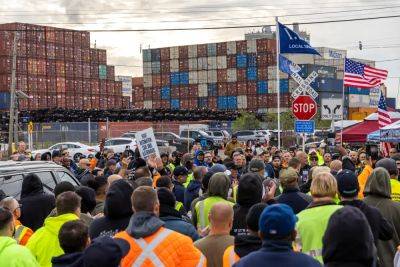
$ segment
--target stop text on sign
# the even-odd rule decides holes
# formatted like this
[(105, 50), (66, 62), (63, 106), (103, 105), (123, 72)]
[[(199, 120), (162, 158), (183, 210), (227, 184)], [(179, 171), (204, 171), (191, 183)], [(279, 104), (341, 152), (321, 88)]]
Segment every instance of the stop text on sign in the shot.
[(295, 99), (292, 104), (292, 111), (294, 116), (299, 120), (309, 120), (313, 117), (314, 117), (317, 112), (317, 105), (315, 101), (311, 96), (307, 95), (301, 95)]
[(308, 113), (312, 111), (316, 108), (316, 105), (313, 103), (295, 103), (297, 104), (293, 104), (293, 112), (306, 113)]

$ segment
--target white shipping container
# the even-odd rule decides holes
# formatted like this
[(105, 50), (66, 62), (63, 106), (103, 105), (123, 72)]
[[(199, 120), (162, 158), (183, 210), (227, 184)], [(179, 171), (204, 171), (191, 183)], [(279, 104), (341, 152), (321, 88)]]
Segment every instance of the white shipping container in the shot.
[(234, 41), (231, 41), (227, 42), (227, 53), (228, 55), (232, 55), (236, 54), (236, 42)]
[(189, 71), (189, 84), (197, 84), (198, 82), (198, 72), (196, 71)]
[(291, 78), (289, 80), (289, 92), (291, 93), (296, 89), (298, 88), (299, 84)]
[(208, 62), (207, 57), (201, 57), (199, 58), (198, 59), (198, 70), (207, 70), (208, 68)]
[[(268, 69), (268, 80), (276, 79), (276, 66), (269, 66)], [(285, 73), (281, 71), (279, 71), (280, 80), (281, 79), (286, 79), (288, 78), (288, 74)]]
[(237, 72), (236, 68), (229, 68), (231, 69), (227, 69), (227, 82), (237, 82)]
[(151, 61), (152, 67), (152, 74), (159, 74), (160, 72), (160, 66), (161, 66), (159, 61), (153, 61), (152, 63)]
[(151, 74), (152, 70), (151, 66), (151, 62), (143, 62), (143, 75), (150, 74)]
[(198, 71), (198, 81), (199, 85), (201, 83), (206, 83), (208, 82), (207, 77), (207, 71)]
[(179, 48), (177, 47), (170, 47), (170, 59), (178, 59), (179, 57)]
[(208, 60), (208, 70), (216, 70), (217, 68), (217, 57), (213, 56), (214, 57), (208, 57), (207, 62)]
[(197, 58), (197, 45), (189, 45), (188, 48), (188, 57), (191, 58)]
[(336, 59), (344, 59), (347, 55), (347, 51), (345, 50), (338, 49), (326, 47), (318, 47), (316, 48), (315, 48), (321, 55), (323, 58)]
[(150, 74), (146, 75), (143, 75), (143, 84), (144, 88), (147, 88), (152, 87), (152, 75)]
[(247, 53), (256, 53), (257, 51), (257, 47), (256, 40), (247, 40)]
[(226, 56), (218, 56), (217, 59), (217, 69), (226, 69), (227, 67), (227, 60)]
[(336, 73), (337, 77), (337, 79), (342, 80), (344, 79), (344, 71), (337, 71), (337, 75)]
[(275, 79), (273, 80), (268, 80), (268, 93), (275, 93), (277, 92), (276, 87), (276, 81)]
[(146, 100), (142, 103), (144, 104), (144, 109), (152, 109), (153, 108), (152, 101), (153, 100)]
[(285, 57), (294, 62), (297, 64), (314, 64), (314, 55), (306, 54), (286, 54)]
[(217, 71), (215, 70), (208, 70), (207, 76), (208, 82), (209, 83), (216, 83), (217, 81)]
[(178, 72), (179, 70), (179, 60), (177, 59), (171, 59), (170, 62), (170, 72)]
[(188, 62), (189, 64), (189, 70), (191, 71), (193, 70), (197, 70), (198, 68), (198, 59), (196, 58), (189, 58)]
[(207, 84), (199, 84), (198, 87), (198, 93), (199, 97), (207, 97), (208, 95), (208, 93)]
[(237, 108), (240, 109), (247, 109), (247, 96), (245, 95), (238, 95), (237, 98)]
[(370, 97), (369, 95), (365, 95), (349, 94), (349, 107), (370, 107)]

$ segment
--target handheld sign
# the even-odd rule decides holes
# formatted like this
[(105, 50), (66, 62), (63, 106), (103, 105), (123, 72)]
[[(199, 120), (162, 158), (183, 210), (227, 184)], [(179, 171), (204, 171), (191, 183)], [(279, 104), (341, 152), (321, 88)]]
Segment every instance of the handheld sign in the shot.
[(160, 158), (160, 154), (157, 145), (153, 130), (153, 128), (149, 128), (142, 131), (140, 131), (135, 134), (136, 140), (137, 146), (138, 144), (139, 151), (142, 157), (146, 160), (150, 157), (150, 156), (155, 155)]

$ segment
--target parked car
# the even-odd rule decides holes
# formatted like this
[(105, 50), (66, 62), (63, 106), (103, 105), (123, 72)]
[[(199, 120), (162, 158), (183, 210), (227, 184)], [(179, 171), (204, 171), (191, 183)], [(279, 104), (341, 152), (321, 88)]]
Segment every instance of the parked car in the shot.
[(222, 140), (220, 139), (216, 139), (209, 135), (204, 131), (200, 130), (184, 130), (180, 132), (180, 137), (184, 137), (191, 138), (195, 140), (200, 142), (203, 148), (211, 150), (222, 145)]
[(175, 146), (178, 151), (182, 152), (186, 152), (191, 149), (194, 143), (194, 139), (185, 137), (181, 137), (176, 134), (172, 132), (155, 132), (154, 134), (156, 139), (159, 139), (164, 140), (168, 142), (170, 146)]
[(211, 136), (216, 140), (218, 140), (222, 144), (227, 142), (228, 140), (224, 137), (226, 136), (222, 133), (223, 132), (218, 130), (215, 130), (211, 131), (206, 131), (207, 134)]
[(125, 137), (135, 139), (136, 137), (135, 138), (136, 131), (129, 131), (129, 132), (122, 134), (121, 138), (122, 137)]
[(267, 140), (269, 141), (271, 137), (271, 135), (272, 135), (270, 131), (266, 130), (257, 130), (257, 133), (263, 135), (266, 139)]
[(86, 157), (90, 155), (94, 155), (97, 151), (95, 147), (89, 146), (86, 145), (78, 142), (66, 142), (62, 143), (58, 143), (52, 146), (47, 149), (36, 150), (32, 151), (32, 156), (35, 157), (35, 155), (39, 153), (43, 155), (43, 154), (47, 154), (51, 155), (54, 150), (62, 150), (66, 149), (69, 153), (70, 158), (74, 160), (75, 161), (79, 161), (79, 160), (82, 156)]
[(14, 161), (0, 161), (0, 187), (6, 195), (14, 197), (19, 200), (21, 191), (22, 183), (25, 176), (32, 173), (36, 174), (42, 181), (45, 191), (52, 194), (55, 186), (62, 181), (67, 181), (76, 186), (80, 185), (79, 181), (75, 177), (71, 172), (62, 166), (58, 165), (53, 162), (35, 161), (22, 161), (18, 162)]
[(241, 142), (254, 141), (266, 142), (267, 140), (265, 136), (257, 130), (245, 130), (243, 131), (238, 131), (233, 134), (237, 136), (237, 140)]
[[(122, 153), (127, 150), (128, 150), (132, 156), (137, 146), (136, 140), (129, 137), (120, 137), (118, 138), (111, 138), (106, 140), (104, 144), (104, 148), (107, 149), (111, 149), (117, 154)], [(100, 150), (99, 146), (95, 147), (97, 151), (101, 151)]]
[(165, 153), (170, 154), (178, 149), (174, 146), (170, 146), (168, 141), (156, 139), (157, 146), (160, 154)]

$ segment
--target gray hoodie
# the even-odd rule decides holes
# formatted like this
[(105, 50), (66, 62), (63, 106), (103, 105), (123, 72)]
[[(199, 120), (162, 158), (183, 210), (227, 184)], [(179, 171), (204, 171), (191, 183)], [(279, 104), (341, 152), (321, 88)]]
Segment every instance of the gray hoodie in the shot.
[(133, 214), (131, 218), (128, 226), (126, 230), (128, 234), (135, 238), (136, 239), (143, 238), (151, 235), (158, 231), (165, 223), (157, 217), (154, 213), (150, 212), (140, 211), (142, 212), (137, 212)]
[(394, 230), (392, 239), (388, 241), (383, 241), (379, 240), (377, 248), (378, 250), (379, 266), (393, 266), (393, 261), (396, 251), (397, 246), (400, 244), (400, 203), (391, 200), (391, 191), (390, 176), (386, 169), (379, 167), (374, 170), (368, 179), (364, 191), (365, 196), (364, 201), (365, 203), (378, 209), (386, 220), (392, 225)]

